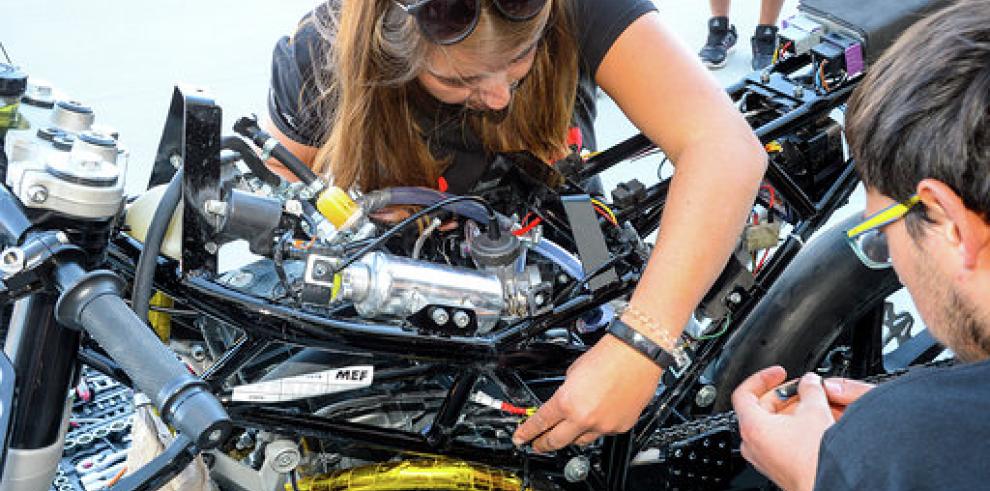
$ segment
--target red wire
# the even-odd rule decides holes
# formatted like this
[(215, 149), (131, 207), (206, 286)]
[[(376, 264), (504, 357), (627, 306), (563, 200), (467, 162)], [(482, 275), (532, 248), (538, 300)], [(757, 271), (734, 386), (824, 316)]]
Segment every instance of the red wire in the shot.
[(618, 226), (618, 225), (617, 221), (613, 220), (611, 216), (601, 208), (597, 205), (593, 205), (596, 211), (608, 221), (613, 224), (613, 225)]
[(516, 236), (521, 236), (525, 234), (541, 223), (542, 219), (538, 217), (533, 220), (518, 230), (511, 232)]

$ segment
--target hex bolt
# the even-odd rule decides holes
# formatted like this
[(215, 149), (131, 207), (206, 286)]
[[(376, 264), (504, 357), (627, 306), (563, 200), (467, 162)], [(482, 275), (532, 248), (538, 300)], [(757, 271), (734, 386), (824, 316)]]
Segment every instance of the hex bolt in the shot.
[(542, 306), (545, 302), (545, 298), (543, 294), (538, 294), (534, 297), (534, 301), (537, 306)]
[(803, 98), (804, 96), (804, 87), (800, 85), (795, 85), (794, 90), (794, 97), (799, 98)]
[(696, 395), (695, 404), (700, 407), (708, 407), (715, 401), (717, 394), (717, 389), (712, 385), (705, 385), (699, 389)]
[(450, 316), (446, 309), (438, 307), (436, 307), (431, 310), (430, 315), (431, 319), (436, 325), (441, 326), (445, 325), (450, 320)]
[(191, 355), (194, 360), (198, 362), (203, 362), (206, 358), (206, 352), (205, 348), (201, 345), (198, 344), (191, 347)]
[(588, 458), (583, 456), (577, 456), (570, 459), (565, 466), (564, 471), (564, 477), (568, 482), (575, 483), (584, 481), (587, 477), (590, 471), (590, 462)]
[(218, 200), (206, 200), (204, 204), (204, 208), (207, 214), (218, 216), (226, 216), (228, 209), (228, 205), (226, 202)]
[(174, 154), (169, 159), (170, 164), (175, 168), (177, 169), (183, 166), (183, 159), (180, 155)]
[(730, 303), (736, 305), (741, 303), (743, 299), (742, 294), (737, 291), (734, 291), (728, 295), (727, 300)]
[(215, 242), (210, 241), (205, 243), (204, 248), (209, 254), (216, 254), (218, 250), (218, 246)]
[(216, 429), (214, 430), (208, 434), (207, 439), (210, 442), (218, 442), (221, 438), (223, 434), (222, 430), (220, 429)]
[(0, 255), (0, 269), (5, 275), (10, 276), (19, 273), (24, 269), (25, 263), (25, 255), (22, 249), (15, 247), (11, 247), (4, 250)]
[(254, 278), (254, 274), (248, 271), (239, 271), (232, 276), (228, 282), (229, 285), (236, 288), (245, 288), (251, 285)]
[(327, 275), (328, 269), (325, 264), (319, 262), (314, 265), (313, 270), (313, 275), (318, 278), (321, 278)]
[(769, 83), (770, 81), (771, 76), (771, 72), (769, 68), (763, 70), (760, 75), (762, 84), (763, 83)]
[(49, 194), (48, 190), (45, 186), (41, 185), (36, 185), (30, 187), (27, 192), (28, 199), (35, 203), (44, 203), (48, 198)]
[(459, 310), (454, 312), (453, 317), (453, 321), (456, 326), (461, 329), (465, 328), (469, 325), (470, 321), (470, 317), (467, 312)]

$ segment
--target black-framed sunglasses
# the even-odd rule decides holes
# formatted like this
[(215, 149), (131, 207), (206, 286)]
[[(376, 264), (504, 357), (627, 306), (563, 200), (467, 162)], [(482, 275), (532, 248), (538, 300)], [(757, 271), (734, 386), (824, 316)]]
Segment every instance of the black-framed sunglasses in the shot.
[[(411, 2), (400, 0), (393, 0), (398, 7), (415, 18), (422, 33), (433, 42), (443, 45), (455, 44), (463, 40), (473, 32), (480, 18), (482, 0), (415, 0)], [(537, 16), (549, 0), (484, 0), (491, 2), (502, 16), (513, 21), (527, 21)]]

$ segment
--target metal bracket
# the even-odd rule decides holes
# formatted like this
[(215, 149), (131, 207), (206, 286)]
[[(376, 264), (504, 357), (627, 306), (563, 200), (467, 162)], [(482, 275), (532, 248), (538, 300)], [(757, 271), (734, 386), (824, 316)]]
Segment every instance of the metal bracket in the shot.
[(215, 228), (205, 210), (206, 200), (220, 200), (221, 146), (222, 111), (202, 90), (193, 90), (176, 87), (172, 99), (149, 184), (149, 187), (167, 183), (180, 165), (184, 168), (183, 189), (183, 251), (181, 263), (183, 274), (200, 268), (216, 273), (216, 256), (217, 244), (214, 240)]

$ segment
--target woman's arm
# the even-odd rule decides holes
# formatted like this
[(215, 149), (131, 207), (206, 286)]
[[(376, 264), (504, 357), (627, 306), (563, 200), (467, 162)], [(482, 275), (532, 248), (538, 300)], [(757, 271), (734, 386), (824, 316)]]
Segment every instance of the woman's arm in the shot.
[[(648, 13), (632, 23), (607, 52), (596, 76), (597, 83), (617, 102), (631, 121), (664, 150), (676, 166), (661, 223), (657, 246), (632, 297), (631, 307), (643, 315), (622, 317), (629, 325), (648, 336), (647, 327), (661, 328), (676, 339), (703, 296), (720, 273), (737, 242), (766, 168), (766, 156), (757, 138), (714, 79), (661, 21), (657, 13)], [(574, 442), (586, 445), (602, 434), (625, 431), (631, 428), (656, 389), (661, 371), (651, 362), (609, 334), (571, 366), (565, 382), (551, 399), (517, 431), (514, 440), (517, 444), (532, 440), (537, 451), (555, 450)], [(643, 318), (651, 318), (653, 326), (643, 326)]]

